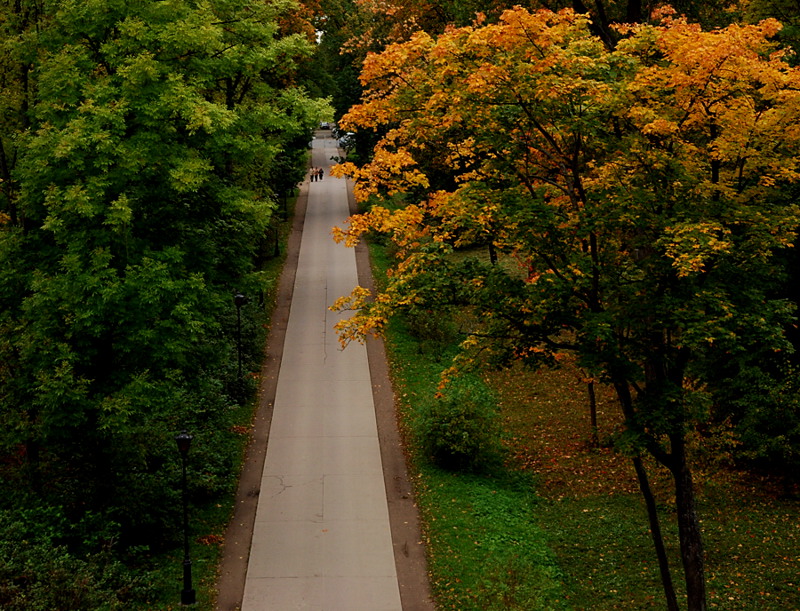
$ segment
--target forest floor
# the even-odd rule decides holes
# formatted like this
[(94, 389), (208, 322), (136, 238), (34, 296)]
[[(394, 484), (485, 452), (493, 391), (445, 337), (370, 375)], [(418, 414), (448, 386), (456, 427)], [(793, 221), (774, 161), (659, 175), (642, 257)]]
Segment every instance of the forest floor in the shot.
[[(597, 385), (597, 444), (592, 437), (587, 386), (580, 371), (566, 362), (559, 369), (532, 371), (519, 368), (486, 372), (483, 380), (496, 392), (509, 456), (504, 474), (458, 474), (431, 466), (414, 445), (421, 411), (436, 391), (440, 372), (448, 366), (455, 347), (435, 341), (399, 322), (390, 324), (386, 339), (401, 428), (405, 434), (427, 550), (430, 578), (437, 608), (462, 611), (563, 609), (600, 611), (665, 608), (664, 595), (645, 508), (630, 459), (613, 448), (613, 441), (622, 429), (622, 416), (612, 389)], [(731, 431), (720, 430), (711, 435), (690, 435), (689, 446), (706, 557), (707, 600), (709, 608), (734, 611), (800, 609), (800, 497), (774, 477), (733, 468), (731, 457), (736, 442)], [(657, 502), (672, 575), (681, 602), (682, 576), (670, 475), (652, 461), (645, 462)], [(388, 264), (383, 248), (372, 248), (373, 264), (379, 272)]]
[[(561, 369), (536, 372), (509, 370), (490, 373), (488, 380), (500, 395), (508, 441), (515, 462), (535, 476), (537, 494), (543, 499), (537, 510), (538, 524), (547, 532), (575, 608), (657, 608), (664, 603), (644, 506), (630, 460), (612, 449), (609, 441), (622, 429), (621, 415), (611, 389), (597, 388), (599, 445), (592, 444), (587, 386), (579, 372), (568, 366)], [(710, 609), (800, 609), (800, 503), (797, 496), (788, 495), (780, 481), (710, 461), (711, 456), (728, 456), (721, 447), (709, 452), (709, 438), (692, 437), (695, 482), (706, 551), (706, 573)], [(670, 477), (664, 469), (650, 463), (649, 472), (661, 510), (662, 528), (670, 552), (673, 579), (677, 585), (682, 581), (677, 545)]]

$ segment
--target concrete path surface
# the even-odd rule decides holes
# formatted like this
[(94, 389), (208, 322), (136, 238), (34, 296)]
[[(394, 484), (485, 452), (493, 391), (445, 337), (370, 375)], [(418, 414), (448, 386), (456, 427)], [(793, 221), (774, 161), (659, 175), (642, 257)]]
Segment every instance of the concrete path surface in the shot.
[(347, 181), (330, 177), (330, 157), (339, 154), (334, 138), (314, 139), (312, 166), (326, 170), (323, 180), (308, 183), (308, 201), (277, 384), (246, 575), (242, 606), (243, 611), (302, 609), (332, 611), (357, 611), (402, 610), (390, 521), (366, 346), (352, 344), (342, 351), (332, 325), (342, 316), (327, 309), (336, 298), (348, 294), (358, 283), (355, 252), (331, 241), (331, 228), (349, 217)]

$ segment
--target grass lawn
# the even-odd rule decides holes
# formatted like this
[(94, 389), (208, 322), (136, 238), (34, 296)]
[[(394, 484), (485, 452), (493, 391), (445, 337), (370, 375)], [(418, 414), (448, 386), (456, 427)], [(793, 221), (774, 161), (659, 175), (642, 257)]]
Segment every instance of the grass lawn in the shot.
[[(463, 610), (512, 609), (528, 610), (561, 609), (661, 609), (666, 607), (645, 511), (630, 460), (614, 452), (609, 442), (622, 425), (615, 400), (609, 389), (597, 388), (599, 447), (591, 443), (587, 388), (578, 372), (566, 364), (562, 369), (533, 372), (517, 369), (489, 372), (484, 379), (498, 395), (509, 456), (505, 469), (484, 476), (452, 473), (430, 466), (414, 443), (414, 424), (420, 408), (436, 390), (439, 372), (447, 366), (453, 347), (428, 340), (418, 341), (401, 321), (392, 323), (387, 339), (402, 428), (407, 438), (428, 550), (431, 582), (438, 608)], [(781, 489), (768, 479), (710, 463), (700, 439), (693, 445), (697, 459), (694, 472), (706, 549), (709, 608), (735, 610), (800, 609), (800, 502), (781, 496)], [(647, 466), (658, 501), (675, 585), (680, 591), (682, 580), (669, 478), (652, 463)], [(380, 249), (372, 248), (377, 276), (386, 262)]]
[[(647, 609), (663, 607), (663, 596), (645, 511), (629, 460), (604, 447), (594, 448), (588, 442), (590, 435), (586, 390), (574, 370), (531, 372), (508, 371), (491, 373), (491, 382), (500, 392), (513, 451), (519, 462), (535, 475), (537, 492), (543, 499), (536, 517), (546, 533), (566, 579), (570, 600), (576, 609)], [(780, 487), (768, 479), (707, 464), (699, 457), (694, 471), (698, 497), (698, 509), (704, 530), (709, 608), (722, 609), (800, 609), (800, 502), (782, 496)], [(649, 471), (660, 503), (662, 528), (670, 550), (673, 579), (680, 588), (681, 572), (669, 477), (651, 463)], [(608, 439), (620, 425), (619, 414), (610, 391), (598, 394), (600, 440)], [(702, 444), (695, 443), (695, 453), (701, 456)]]
[[(455, 473), (437, 468), (416, 456), (412, 458), (412, 470), (427, 543), (431, 581), (438, 608), (462, 611), (492, 609), (564, 609), (560, 572), (545, 535), (534, 516), (541, 501), (536, 495), (530, 474), (512, 470), (485, 475)], [(439, 372), (446, 362), (446, 354), (433, 350), (420, 352), (420, 345), (398, 324), (394, 324), (387, 344), (396, 391), (400, 399), (401, 424), (409, 440), (413, 437), (413, 423), (422, 403), (436, 391)], [(416, 448), (410, 440), (412, 455)]]

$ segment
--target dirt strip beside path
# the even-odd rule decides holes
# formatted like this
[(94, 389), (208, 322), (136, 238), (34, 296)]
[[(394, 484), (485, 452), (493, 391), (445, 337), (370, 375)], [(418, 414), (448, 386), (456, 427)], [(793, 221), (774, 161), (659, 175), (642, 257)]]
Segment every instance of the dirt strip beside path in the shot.
[[(286, 265), (279, 281), (276, 309), (273, 315), (262, 372), (257, 411), (252, 434), (239, 484), (234, 515), (226, 533), (218, 581), (217, 610), (233, 611), (241, 608), (264, 466), (280, 367), (293, 292), (310, 185), (307, 180), (301, 187), (289, 240)], [(380, 340), (368, 340), (367, 350), (378, 431), (395, 561), (403, 611), (425, 611), (434, 609), (430, 593), (424, 547), (420, 534), (418, 515), (406, 469), (406, 458), (398, 430), (394, 402), (384, 347)], [(355, 250), (359, 284), (368, 287), (372, 285), (368, 254), (365, 246), (360, 246)], [(355, 210), (351, 189), (347, 189), (351, 212)], [(326, 138), (326, 132), (317, 135)]]

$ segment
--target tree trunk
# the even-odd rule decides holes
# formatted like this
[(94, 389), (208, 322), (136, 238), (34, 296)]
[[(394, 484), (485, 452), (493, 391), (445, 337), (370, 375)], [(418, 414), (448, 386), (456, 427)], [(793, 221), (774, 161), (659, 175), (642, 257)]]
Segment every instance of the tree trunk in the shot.
[(43, 490), (41, 474), (41, 454), (39, 440), (30, 436), (25, 442), (25, 469), (28, 482), (31, 491), (36, 495), (41, 497)]
[(642, 21), (642, 4), (641, 0), (629, 0), (627, 4), (626, 11), (626, 19), (627, 23), (638, 23)]
[(595, 389), (593, 381), (589, 381), (587, 385), (589, 400), (591, 435), (591, 444), (595, 447), (599, 446), (597, 415), (597, 409)]
[(691, 472), (687, 464), (684, 439), (681, 433), (671, 435), (673, 465), (671, 470), (674, 477), (679, 538), (687, 592), (688, 611), (705, 611), (707, 607), (704, 568), (704, 558), (702, 538), (696, 508)]
[(3, 182), (0, 182), (0, 188), (3, 192), (8, 206), (7, 210), (13, 226), (16, 226), (18, 221), (17, 216), (15, 198), (12, 188), (10, 166), (11, 165), (6, 155), (5, 147), (3, 146), (2, 137), (0, 137), (0, 178)]
[[(669, 568), (655, 502), (646, 473), (639, 457), (633, 459), (640, 489), (646, 503), (652, 536), (658, 560), (668, 611), (677, 611), (678, 607), (674, 586)], [(635, 420), (635, 414), (632, 397), (628, 383), (621, 376), (614, 380), (614, 386), (624, 414), (629, 423)], [(660, 451), (656, 459), (663, 464), (671, 457)], [(656, 448), (650, 448), (651, 454)]]
[(662, 534), (655, 501), (641, 457), (634, 457), (633, 462), (640, 488), (646, 504), (651, 533), (657, 556), (662, 583), (664, 590), (668, 611), (678, 611), (678, 604)]

